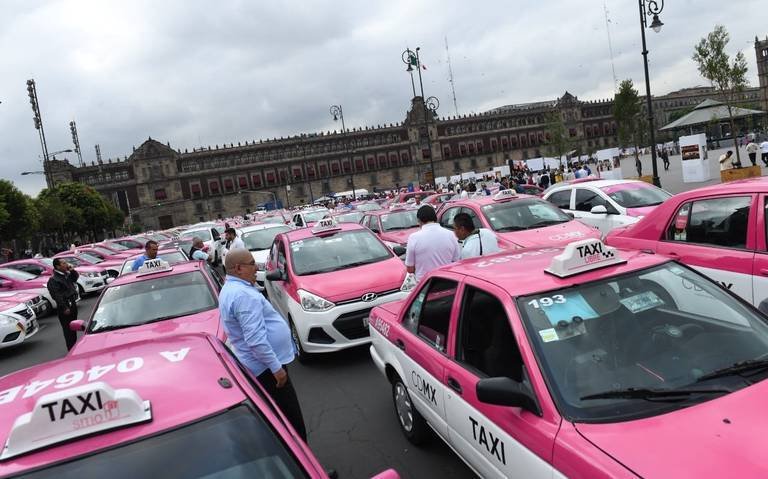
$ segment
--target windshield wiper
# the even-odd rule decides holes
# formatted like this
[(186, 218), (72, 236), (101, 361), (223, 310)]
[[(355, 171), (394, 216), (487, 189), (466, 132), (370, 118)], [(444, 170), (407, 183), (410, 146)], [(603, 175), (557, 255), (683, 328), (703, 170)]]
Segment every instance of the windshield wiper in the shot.
[(565, 223), (571, 220), (543, 220), (545, 221), (540, 221), (536, 223), (530, 225), (525, 229), (530, 229), (547, 226), (564, 223)]
[(752, 370), (768, 368), (768, 359), (750, 359), (734, 363), (734, 364), (711, 372), (698, 377), (697, 382), (705, 381), (706, 380), (731, 375), (739, 375), (740, 373)]
[(397, 226), (399, 227), (395, 227), (385, 228), (385, 231), (391, 231), (408, 229), (416, 227), (417, 226)]
[(91, 329), (91, 332), (95, 333), (139, 326), (148, 324), (167, 320), (172, 319), (191, 314), (194, 314), (194, 312), (190, 313), (177, 314), (155, 318), (151, 320), (139, 323), (127, 324), (118, 324), (106, 326), (96, 329)]
[(687, 397), (704, 394), (727, 394), (732, 391), (725, 389), (659, 389), (637, 388), (626, 388), (628, 389), (618, 390), (606, 391), (581, 397), (580, 400), (613, 399), (642, 399), (651, 401), (656, 400), (679, 401)]
[(513, 231), (519, 231), (527, 229), (528, 228), (517, 226), (505, 226), (507, 227), (496, 228), (496, 231), (500, 232)]

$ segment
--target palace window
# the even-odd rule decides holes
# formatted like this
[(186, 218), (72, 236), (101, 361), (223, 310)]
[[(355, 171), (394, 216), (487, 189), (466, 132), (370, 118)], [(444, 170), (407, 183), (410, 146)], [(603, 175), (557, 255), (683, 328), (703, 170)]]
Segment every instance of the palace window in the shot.
[(218, 194), (220, 193), (220, 189), (219, 182), (214, 180), (215, 181), (210, 181), (208, 185), (210, 193), (213, 194)]
[(201, 191), (201, 187), (199, 183), (192, 183), (190, 186), (191, 196), (196, 199), (201, 198), (202, 194)]
[(164, 188), (160, 188), (162, 189), (156, 189), (154, 192), (155, 200), (166, 200), (167, 198), (166, 192)]

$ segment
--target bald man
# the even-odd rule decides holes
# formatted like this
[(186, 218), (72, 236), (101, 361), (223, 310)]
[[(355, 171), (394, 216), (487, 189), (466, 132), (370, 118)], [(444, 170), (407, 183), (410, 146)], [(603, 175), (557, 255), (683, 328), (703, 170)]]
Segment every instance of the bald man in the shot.
[(256, 377), (265, 390), (269, 393), (302, 438), (306, 441), (306, 430), (297, 396), (287, 372), (287, 365), (295, 359), (295, 348), (287, 321), (279, 314), (254, 286), (257, 268), (254, 260), (248, 249), (231, 249), (225, 258), (226, 280), (219, 297), (219, 307), (221, 321), (235, 355)]

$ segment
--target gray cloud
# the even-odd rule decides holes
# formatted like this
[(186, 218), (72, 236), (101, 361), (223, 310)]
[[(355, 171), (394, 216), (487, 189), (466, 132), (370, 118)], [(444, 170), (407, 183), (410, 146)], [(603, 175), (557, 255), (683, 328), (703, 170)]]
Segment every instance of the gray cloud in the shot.
[[(0, 152), (4, 175), (32, 195), (45, 185), (42, 176), (18, 176), (20, 171), (41, 169), (40, 150), (25, 89), (26, 79), (36, 79), (50, 151), (72, 147), (67, 122), (77, 119), (85, 160), (95, 159), (93, 144), (100, 143), (104, 157), (124, 156), (150, 135), (181, 149), (340, 128), (327, 113), (331, 104), (342, 103), (348, 127), (401, 122), (410, 103), (411, 83), (399, 56), (405, 47), (421, 46), (425, 93), (441, 98), (441, 115), (454, 115), (448, 78), (444, 40), (448, 36), (460, 113), (477, 112), (505, 104), (556, 98), (567, 90), (583, 99), (609, 98), (614, 92), (602, 2), (565, 0), (534, 2), (343, 1), (221, 2), (167, 0), (163, 2), (45, 1), (5, 0), (0, 7), (0, 49), (3, 53), (3, 72), (0, 76)], [(659, 94), (703, 83), (690, 58), (693, 45), (719, 22), (732, 32), (730, 51), (744, 50), (750, 65), (750, 80), (756, 85), (752, 40), (768, 34), (762, 20), (762, 0), (742, 0), (725, 4), (711, 0), (668, 1), (661, 18), (666, 24), (660, 35), (648, 32), (653, 93)], [(637, 7), (634, 1), (607, 0), (617, 78), (632, 78), (639, 89), (644, 88)]]

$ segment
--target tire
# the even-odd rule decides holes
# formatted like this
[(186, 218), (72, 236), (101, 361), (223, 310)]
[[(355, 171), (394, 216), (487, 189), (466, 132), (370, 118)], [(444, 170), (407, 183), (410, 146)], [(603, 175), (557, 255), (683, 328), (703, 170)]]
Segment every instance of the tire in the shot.
[(407, 388), (400, 377), (396, 377), (392, 384), (392, 393), (394, 409), (402, 432), (411, 443), (418, 446), (425, 443), (429, 438), (429, 427), (423, 417), (415, 408), (408, 392)]
[(296, 348), (298, 361), (302, 364), (306, 364), (310, 363), (314, 356), (310, 353), (307, 353), (303, 348), (301, 344), (297, 330), (292, 319), (289, 319), (289, 323), (291, 334), (291, 336)]

